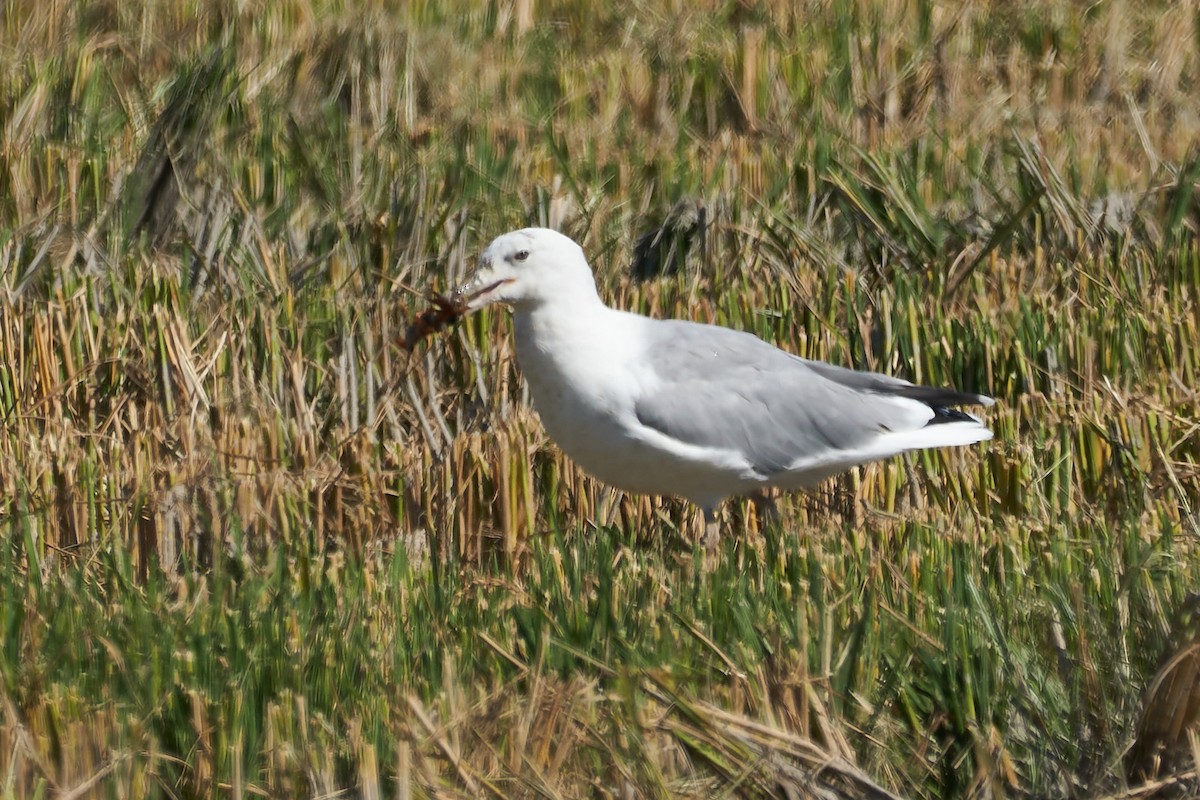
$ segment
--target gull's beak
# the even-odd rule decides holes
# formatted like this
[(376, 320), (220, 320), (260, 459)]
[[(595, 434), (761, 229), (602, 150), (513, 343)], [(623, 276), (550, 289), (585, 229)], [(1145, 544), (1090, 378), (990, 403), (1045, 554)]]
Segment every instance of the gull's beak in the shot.
[(468, 312), (477, 310), (500, 300), (496, 293), (502, 286), (513, 282), (513, 279), (496, 279), (491, 275), (489, 270), (485, 268), (477, 272), (466, 282), (454, 290), (453, 300)]

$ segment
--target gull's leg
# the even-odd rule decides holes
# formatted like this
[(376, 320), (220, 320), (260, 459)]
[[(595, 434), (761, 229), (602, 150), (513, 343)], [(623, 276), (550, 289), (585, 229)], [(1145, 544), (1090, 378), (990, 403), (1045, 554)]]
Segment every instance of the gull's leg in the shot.
[(716, 550), (720, 541), (720, 527), (719, 520), (717, 516), (717, 509), (715, 505), (706, 505), (701, 508), (701, 518), (704, 523), (703, 543), (707, 551), (712, 552)]
[(606, 486), (597, 504), (595, 512), (597, 524), (604, 526), (612, 526), (620, 520), (620, 505), (621, 497), (620, 493)]

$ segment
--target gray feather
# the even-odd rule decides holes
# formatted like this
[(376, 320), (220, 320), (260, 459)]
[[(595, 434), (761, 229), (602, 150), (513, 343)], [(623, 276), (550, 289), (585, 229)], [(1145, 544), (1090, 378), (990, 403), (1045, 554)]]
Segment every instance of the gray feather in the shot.
[(980, 395), (916, 386), (903, 380), (876, 373), (859, 372), (792, 356), (745, 332), (674, 319), (647, 327), (653, 331), (649, 357), (661, 386), (638, 400), (635, 411), (641, 423), (677, 440), (694, 445), (727, 449), (741, 453), (760, 475), (769, 476), (789, 469), (800, 455), (816, 456), (834, 451), (854, 450), (883, 432), (921, 427), (929, 414), (895, 399), (899, 397), (918, 400), (939, 412), (947, 406), (982, 402)]

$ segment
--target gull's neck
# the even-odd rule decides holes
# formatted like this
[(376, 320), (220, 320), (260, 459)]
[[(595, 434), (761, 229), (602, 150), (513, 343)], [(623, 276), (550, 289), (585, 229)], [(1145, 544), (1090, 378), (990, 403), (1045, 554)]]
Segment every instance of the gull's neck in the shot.
[(594, 330), (597, 319), (612, 312), (601, 300), (593, 285), (574, 287), (569, 295), (562, 295), (535, 303), (523, 304), (514, 309), (515, 332), (518, 338), (531, 338), (536, 341), (567, 337), (574, 338), (581, 333)]
[(574, 436), (572, 420), (612, 415), (621, 405), (615, 395), (626, 396), (629, 388), (629, 365), (642, 345), (635, 322), (639, 318), (608, 308), (593, 290), (586, 293), (557, 295), (550, 301), (526, 308), (514, 309), (514, 335), (517, 360), (528, 383), (534, 404), (551, 434), (560, 443)]

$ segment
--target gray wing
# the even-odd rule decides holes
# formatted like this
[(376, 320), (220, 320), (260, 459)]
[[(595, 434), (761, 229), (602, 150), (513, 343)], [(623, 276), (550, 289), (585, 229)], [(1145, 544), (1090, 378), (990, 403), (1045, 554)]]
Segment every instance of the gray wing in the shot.
[(916, 386), (903, 380), (875, 373), (858, 372), (819, 362), (804, 360), (778, 349), (752, 335), (716, 326), (673, 320), (652, 324), (650, 361), (661, 385), (638, 400), (635, 409), (639, 422), (677, 440), (696, 445), (739, 451), (760, 474), (767, 476), (790, 469), (799, 460), (858, 448), (883, 432), (919, 428), (938, 420), (971, 419), (949, 406), (991, 402), (980, 395)]

